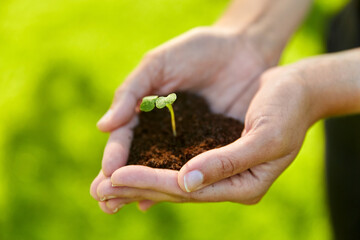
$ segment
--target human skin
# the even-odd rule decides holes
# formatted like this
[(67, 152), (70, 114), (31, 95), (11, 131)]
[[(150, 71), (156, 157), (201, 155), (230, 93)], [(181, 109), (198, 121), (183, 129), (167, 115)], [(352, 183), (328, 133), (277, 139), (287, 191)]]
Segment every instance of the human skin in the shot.
[[(105, 178), (97, 187), (98, 196), (105, 199), (116, 198), (109, 200), (104, 211), (112, 211), (118, 208), (118, 204), (130, 203), (129, 199), (136, 201), (146, 200), (146, 204), (165, 201), (174, 202), (210, 202), (229, 201), (246, 204), (258, 203), (275, 180), (292, 162), (300, 149), (307, 130), (313, 123), (324, 117), (360, 113), (360, 48), (354, 50), (307, 59), (291, 65), (270, 69), (260, 76), (260, 87), (250, 104), (245, 120), (245, 130), (239, 140), (227, 146), (209, 151), (194, 158), (180, 172), (171, 170), (155, 169), (143, 166), (125, 166), (115, 171), (110, 178)], [(178, 181), (184, 174), (194, 170), (199, 171), (204, 175), (204, 182), (194, 191), (188, 192), (184, 191), (184, 186)]]
[[(251, 101), (259, 88), (261, 75), (268, 69), (276, 64), (289, 37), (303, 17), (311, 1), (279, 0), (275, 2), (268, 0), (244, 1), (234, 1), (226, 13), (214, 26), (197, 28), (186, 33), (149, 52), (116, 92), (113, 104), (108, 112), (98, 123), (99, 130), (112, 132), (105, 148), (102, 164), (102, 170), (91, 186), (91, 194), (96, 200), (101, 201), (99, 191), (106, 182), (110, 184), (110, 178), (114, 171), (121, 168), (127, 171), (141, 171), (132, 176), (145, 179), (143, 171), (149, 170), (139, 166), (125, 167), (132, 136), (132, 129), (137, 122), (136, 110), (138, 103), (145, 95), (154, 94), (164, 95), (168, 93), (180, 90), (188, 90), (198, 93), (207, 99), (211, 106), (212, 110), (244, 121), (247, 129), (245, 116)], [(216, 173), (220, 173), (219, 165), (222, 161), (219, 154), (212, 150), (193, 159), (183, 167), (180, 173), (168, 170), (158, 175), (174, 174), (178, 179), (177, 187), (183, 191), (193, 191), (189, 185), (187, 190), (184, 185), (184, 177), (190, 166), (204, 160), (197, 160), (209, 156), (214, 159), (214, 163), (207, 166), (213, 170), (213, 179), (222, 180), (216, 177)], [(140, 208), (145, 209), (152, 205), (156, 199), (146, 198), (139, 199), (134, 197), (129, 198), (112, 195), (107, 195), (106, 200), (100, 202), (100, 207), (107, 213), (116, 212), (122, 204), (140, 200)], [(233, 146), (239, 147), (241, 142), (237, 141), (225, 149), (229, 154), (233, 154), (230, 150)], [(226, 196), (225, 187), (222, 192), (225, 200)], [(285, 27), (283, 23), (283, 18), (287, 19)], [(205, 182), (211, 180), (205, 175)], [(288, 10), (294, 8), (294, 13)]]

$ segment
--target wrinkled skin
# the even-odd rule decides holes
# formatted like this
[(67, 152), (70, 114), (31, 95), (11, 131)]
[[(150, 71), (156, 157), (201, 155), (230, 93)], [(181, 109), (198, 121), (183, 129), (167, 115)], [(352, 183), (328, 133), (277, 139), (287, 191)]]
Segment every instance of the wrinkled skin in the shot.
[[(309, 107), (306, 88), (301, 84), (301, 76), (291, 67), (276, 68), (266, 72), (267, 66), (261, 55), (245, 36), (234, 35), (215, 28), (197, 28), (165, 44), (150, 52), (117, 90), (111, 109), (98, 123), (99, 130), (112, 132), (105, 148), (102, 164), (102, 169), (91, 185), (91, 194), (99, 203), (103, 211), (111, 214), (118, 211), (125, 203), (138, 202), (140, 209), (145, 210), (158, 202), (166, 201), (175, 202), (210, 202), (229, 201), (246, 204), (256, 204), (267, 191), (273, 182), (292, 161), (301, 147), (306, 131), (312, 122), (302, 117), (308, 115)], [(132, 129), (137, 123), (137, 105), (144, 95), (155, 94), (163, 95), (180, 90), (189, 90), (200, 94), (207, 99), (214, 111), (245, 121), (245, 128), (241, 138), (224, 147), (208, 151), (193, 158), (179, 171), (151, 168), (143, 166), (125, 166), (132, 137)], [(184, 175), (195, 169), (201, 171), (205, 178), (200, 186), (187, 192), (184, 185)]]

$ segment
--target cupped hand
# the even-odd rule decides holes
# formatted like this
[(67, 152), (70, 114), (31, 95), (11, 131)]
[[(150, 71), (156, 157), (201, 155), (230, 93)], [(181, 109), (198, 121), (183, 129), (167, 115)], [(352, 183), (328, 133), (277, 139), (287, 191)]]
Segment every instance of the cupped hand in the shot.
[[(138, 183), (136, 187), (147, 189), (145, 185), (141, 185), (139, 181), (148, 179), (151, 175), (158, 176), (159, 184), (166, 180), (172, 179), (169, 183), (173, 183), (162, 196), (173, 196), (171, 191), (179, 191), (172, 200), (175, 201), (185, 191), (184, 182), (179, 177), (179, 185), (177, 181), (178, 176), (183, 177), (184, 173), (199, 167), (207, 159), (211, 156), (213, 162), (208, 162), (205, 169), (218, 169), (218, 164), (225, 161), (220, 159), (218, 151), (210, 151), (197, 157), (191, 161), (178, 173), (177, 171), (149, 169), (139, 166), (125, 167), (132, 138), (132, 129), (137, 123), (137, 107), (142, 97), (151, 94), (163, 95), (176, 91), (192, 91), (206, 98), (214, 112), (222, 113), (243, 121), (251, 100), (259, 87), (259, 77), (269, 66), (265, 63), (264, 58), (245, 34), (237, 34), (213, 27), (194, 29), (172, 40), (153, 50), (146, 55), (139, 65), (116, 91), (113, 103), (110, 109), (98, 123), (98, 128), (103, 131), (112, 131), (105, 149), (102, 164), (102, 171), (92, 184), (91, 192), (95, 199), (99, 200), (101, 186), (107, 183), (111, 187), (109, 177), (118, 169), (126, 175), (138, 171), (134, 176), (137, 176), (133, 184)], [(242, 145), (241, 140), (223, 149), (233, 155), (237, 152), (237, 145)], [(146, 199), (161, 201), (161, 198), (152, 199), (141, 196), (128, 198), (115, 195), (121, 198), (139, 201)], [(202, 169), (205, 175), (203, 186), (211, 183), (206, 171)], [(229, 165), (224, 165), (225, 172), (229, 175), (234, 172), (228, 170)], [(212, 179), (217, 181), (221, 180), (220, 176)], [(148, 206), (150, 202), (146, 201), (144, 205)], [(246, 150), (251, 152), (253, 148)], [(105, 209), (104, 203), (100, 203)], [(119, 175), (118, 171), (114, 178)], [(123, 188), (113, 188), (118, 190)]]
[(146, 204), (140, 203), (140, 208), (145, 209), (157, 202), (165, 201), (176, 202), (209, 202), (228, 201), (246, 204), (257, 203), (267, 191), (275, 180), (295, 158), (302, 144), (307, 130), (315, 120), (311, 109), (309, 92), (300, 75), (296, 70), (290, 67), (280, 67), (268, 71), (260, 77), (260, 88), (251, 102), (245, 118), (245, 128), (240, 139), (229, 145), (200, 154), (188, 162), (179, 172), (161, 169), (155, 169), (143, 166), (125, 166), (115, 171), (109, 179), (105, 177), (97, 187), (97, 195), (107, 200), (108, 209), (116, 209), (118, 203), (130, 203), (129, 199), (136, 201), (146, 200)]

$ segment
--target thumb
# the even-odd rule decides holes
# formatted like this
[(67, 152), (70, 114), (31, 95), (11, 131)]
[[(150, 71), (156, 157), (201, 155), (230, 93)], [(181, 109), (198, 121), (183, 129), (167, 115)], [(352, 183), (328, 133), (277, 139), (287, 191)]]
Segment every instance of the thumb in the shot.
[(183, 166), (178, 175), (178, 183), (183, 191), (190, 192), (198, 190), (221, 180), (242, 172), (250, 168), (281, 156), (281, 151), (277, 142), (279, 140), (273, 135), (265, 134), (258, 132), (254, 132), (246, 135), (234, 142), (221, 148), (211, 150), (203, 153), (195, 157)]
[(135, 109), (140, 99), (153, 91), (154, 83), (160, 76), (162, 65), (162, 61), (160, 61), (160, 56), (153, 54), (147, 54), (136, 69), (131, 73), (120, 87), (116, 90), (113, 102), (110, 108), (98, 122), (97, 126), (101, 131), (108, 132), (113, 130), (127, 123), (135, 114)]

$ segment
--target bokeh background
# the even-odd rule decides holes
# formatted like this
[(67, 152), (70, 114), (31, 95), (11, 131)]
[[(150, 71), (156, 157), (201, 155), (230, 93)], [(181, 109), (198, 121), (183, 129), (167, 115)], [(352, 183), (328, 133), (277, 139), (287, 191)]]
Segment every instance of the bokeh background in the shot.
[[(0, 240), (15, 239), (170, 239), (331, 239), (331, 232), (327, 208), (324, 175), (324, 140), (322, 123), (315, 124), (309, 132), (304, 145), (297, 159), (276, 182), (261, 202), (253, 207), (229, 203), (205, 204), (159, 204), (146, 213), (139, 212), (135, 204), (127, 206), (117, 214), (111, 216), (101, 212), (96, 203), (89, 195), (89, 185), (100, 169), (103, 148), (108, 137), (95, 128), (96, 122), (109, 106), (115, 89), (136, 65), (146, 51), (194, 27), (213, 23), (225, 9), (228, 0), (150, 0), (1, 0), (0, 7)], [(324, 52), (324, 37), (328, 20), (337, 13), (347, 1), (343, 0), (317, 0), (305, 22), (290, 42), (280, 63), (284, 64)]]

